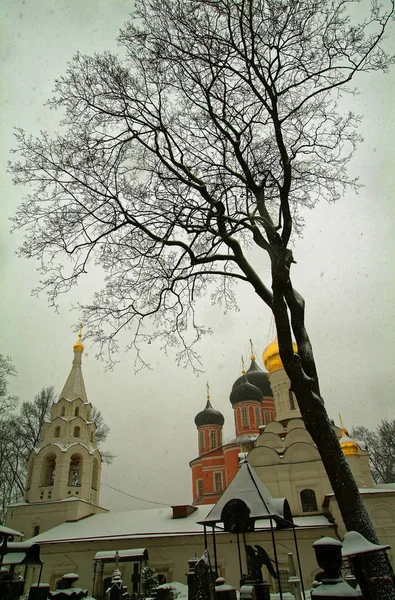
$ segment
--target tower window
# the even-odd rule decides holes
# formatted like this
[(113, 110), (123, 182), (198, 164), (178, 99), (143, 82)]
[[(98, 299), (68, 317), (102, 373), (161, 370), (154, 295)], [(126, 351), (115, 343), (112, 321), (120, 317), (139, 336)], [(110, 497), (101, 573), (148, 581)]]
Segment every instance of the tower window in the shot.
[(79, 438), (80, 436), (80, 428), (81, 427), (77, 426), (75, 427), (74, 428), (74, 434), (73, 434), (75, 438)]
[(56, 426), (58, 427), (55, 427), (54, 436), (55, 438), (59, 438), (60, 436), (60, 426)]
[(294, 396), (290, 388), (289, 390), (289, 394), (290, 410), (295, 410), (295, 403)]
[(261, 424), (261, 412), (260, 407), (255, 407), (255, 417), (256, 425), (258, 428)]
[(61, 411), (61, 416), (65, 416), (65, 406), (62, 406)]
[(38, 535), (40, 532), (40, 527), (39, 525), (35, 525), (33, 529), (33, 537)]
[(217, 433), (215, 430), (211, 430), (210, 433), (210, 438), (211, 448), (215, 448), (217, 445)]
[(305, 512), (313, 512), (318, 511), (316, 496), (314, 490), (306, 489), (301, 491), (300, 495), (301, 499), (302, 511)]
[(80, 412), (80, 408), (78, 407), (76, 407), (74, 412), (74, 416), (76, 417), (79, 416)]
[(196, 483), (197, 487), (197, 497), (199, 498), (203, 497), (204, 493), (204, 488), (203, 479), (198, 479)]
[(265, 424), (267, 424), (271, 422), (270, 412), (266, 410), (264, 413)]
[(244, 427), (249, 425), (249, 418), (248, 411), (248, 407), (244, 406), (242, 408), (242, 415), (241, 413), (242, 419), (242, 424)]
[(199, 431), (199, 446), (201, 451), (204, 451), (205, 447), (204, 433), (203, 431)]
[(214, 475), (214, 489), (216, 492), (224, 490), (223, 489), (223, 483), (222, 476), (222, 472), (215, 472)]

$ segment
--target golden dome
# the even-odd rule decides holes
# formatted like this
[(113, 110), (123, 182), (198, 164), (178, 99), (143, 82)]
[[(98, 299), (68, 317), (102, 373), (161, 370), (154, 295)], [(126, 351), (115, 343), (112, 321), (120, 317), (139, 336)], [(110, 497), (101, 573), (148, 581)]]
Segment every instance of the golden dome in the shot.
[(341, 415), (339, 414), (340, 421), (341, 425), (341, 430), (342, 436), (339, 441), (340, 445), (345, 456), (359, 455), (359, 449), (358, 445), (355, 440), (351, 439), (348, 435), (343, 423)]
[[(284, 368), (280, 356), (278, 343), (277, 336), (276, 339), (267, 346), (263, 353), (262, 358), (263, 363), (269, 374), (276, 371)], [(297, 347), (296, 343), (293, 343), (293, 347), (295, 354), (297, 351)]]
[(84, 345), (83, 345), (81, 340), (82, 338), (82, 323), (80, 323), (80, 328), (78, 336), (78, 340), (73, 346), (73, 348), (74, 352), (79, 351), (79, 352), (83, 352), (84, 350)]

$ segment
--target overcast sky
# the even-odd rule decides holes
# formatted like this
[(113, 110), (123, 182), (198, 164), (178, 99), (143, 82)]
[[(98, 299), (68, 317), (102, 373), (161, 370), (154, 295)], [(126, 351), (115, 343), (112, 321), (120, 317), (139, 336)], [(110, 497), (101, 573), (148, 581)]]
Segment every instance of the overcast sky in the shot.
[[(394, 290), (394, 108), (395, 72), (359, 78), (360, 95), (344, 105), (362, 114), (361, 132), (366, 140), (357, 152), (350, 168), (359, 175), (364, 188), (357, 195), (349, 191), (337, 205), (320, 204), (306, 214), (304, 237), (295, 241), (294, 283), (307, 301), (307, 322), (315, 352), (323, 393), (329, 415), (337, 421), (340, 411), (347, 427), (359, 424), (374, 428), (384, 418), (394, 418), (395, 361), (393, 348), (395, 295)], [(36, 134), (41, 129), (56, 130), (57, 116), (42, 105), (51, 94), (54, 79), (63, 73), (74, 52), (90, 53), (116, 49), (117, 32), (127, 18), (131, 4), (124, 0), (39, 0), (2, 0), (1, 105), (1, 286), (0, 297), (3, 320), (0, 353), (11, 356), (19, 374), (12, 384), (12, 391), (23, 400), (30, 400), (44, 386), (53, 385), (59, 394), (71, 367), (74, 329), (81, 318), (77, 312), (69, 312), (72, 304), (88, 298), (91, 285), (89, 278), (82, 287), (61, 300), (58, 315), (47, 307), (45, 297), (31, 297), (30, 292), (39, 282), (34, 263), (14, 256), (22, 235), (10, 235), (8, 219), (24, 195), (23, 188), (14, 188), (5, 167), (13, 144), (14, 125)], [(83, 370), (89, 400), (101, 410), (111, 429), (108, 446), (117, 456), (112, 466), (104, 469), (103, 482), (130, 494), (157, 502), (178, 503), (191, 501), (191, 480), (188, 462), (197, 455), (197, 437), (193, 417), (205, 406), (205, 381), (210, 381), (212, 404), (225, 415), (224, 438), (233, 434), (233, 416), (229, 398), (230, 387), (240, 373), (240, 357), (249, 358), (248, 338), (253, 337), (258, 359), (273, 334), (270, 312), (248, 287), (239, 290), (239, 310), (224, 315), (222, 308), (201, 302), (199, 309), (200, 320), (212, 326), (213, 334), (202, 342), (199, 348), (205, 373), (199, 377), (175, 365), (174, 356), (166, 356), (155, 343), (147, 347), (145, 356), (153, 368), (134, 375), (132, 354), (122, 353), (117, 358), (121, 361), (112, 372), (95, 359), (95, 349), (86, 345)], [(112, 509), (147, 508), (151, 505), (134, 500), (102, 486), (102, 504)], [(257, 255), (257, 267), (265, 262)]]

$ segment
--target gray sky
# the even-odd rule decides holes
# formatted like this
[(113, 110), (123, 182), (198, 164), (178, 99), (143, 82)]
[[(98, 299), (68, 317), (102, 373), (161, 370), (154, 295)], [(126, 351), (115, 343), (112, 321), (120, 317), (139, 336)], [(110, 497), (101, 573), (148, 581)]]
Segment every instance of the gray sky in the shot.
[[(365, 187), (357, 195), (349, 191), (337, 205), (320, 204), (306, 215), (304, 237), (295, 241), (294, 283), (307, 301), (307, 323), (314, 348), (323, 393), (329, 414), (337, 420), (340, 411), (348, 428), (357, 423), (374, 428), (383, 418), (394, 418), (395, 367), (393, 357), (394, 319), (394, 189), (395, 177), (393, 143), (395, 72), (358, 78), (361, 94), (344, 105), (362, 114), (361, 132), (366, 140), (354, 157), (351, 167)], [(1, 272), (0, 300), (3, 319), (0, 353), (11, 356), (19, 373), (11, 388), (23, 400), (30, 400), (44, 386), (53, 385), (59, 393), (70, 370), (78, 312), (70, 312), (71, 305), (88, 298), (92, 281), (88, 279), (80, 288), (61, 300), (59, 315), (48, 309), (44, 295), (38, 298), (29, 295), (39, 280), (34, 263), (14, 257), (21, 235), (10, 235), (8, 219), (24, 195), (22, 188), (14, 188), (5, 167), (13, 144), (14, 125), (36, 134), (41, 128), (55, 132), (58, 115), (42, 106), (51, 93), (54, 79), (62, 74), (75, 51), (90, 53), (116, 49), (117, 32), (127, 18), (131, 3), (125, 0), (39, 0), (2, 0), (1, 105), (1, 167), (2, 181), (0, 234)], [(240, 375), (240, 356), (249, 357), (248, 338), (253, 337), (258, 359), (273, 333), (269, 311), (247, 286), (239, 290), (239, 310), (224, 315), (222, 309), (203, 302), (199, 305), (200, 320), (211, 325), (214, 333), (199, 345), (205, 374), (197, 378), (190, 370), (177, 368), (172, 355), (166, 356), (155, 343), (147, 347), (145, 356), (153, 369), (133, 375), (133, 355), (121, 352), (116, 368), (109, 372), (95, 357), (95, 349), (87, 345), (82, 364), (89, 399), (100, 409), (111, 428), (108, 447), (118, 456), (111, 467), (104, 469), (103, 481), (128, 493), (158, 502), (175, 503), (191, 501), (191, 480), (188, 462), (197, 455), (197, 436), (193, 418), (205, 405), (205, 381), (210, 380), (212, 404), (225, 414), (224, 438), (233, 434), (233, 414), (228, 398), (232, 383)], [(146, 508), (150, 505), (133, 500), (102, 486), (102, 504), (113, 509)]]

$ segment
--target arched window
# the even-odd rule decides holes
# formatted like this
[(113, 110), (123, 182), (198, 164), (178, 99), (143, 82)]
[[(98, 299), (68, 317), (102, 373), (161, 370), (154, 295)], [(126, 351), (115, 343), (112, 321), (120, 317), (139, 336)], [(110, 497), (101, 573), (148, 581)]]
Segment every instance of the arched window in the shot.
[(54, 432), (54, 436), (55, 438), (59, 438), (60, 436), (60, 426), (56, 426)]
[(295, 404), (293, 392), (289, 388), (289, 394), (290, 410), (295, 410)]
[(79, 416), (80, 412), (80, 408), (78, 406), (75, 408), (74, 415), (75, 417)]
[(90, 436), (90, 441), (93, 442), (94, 442), (94, 433), (95, 432), (91, 431)]
[(68, 480), (68, 485), (78, 486), (81, 485), (82, 465), (82, 457), (77, 454), (71, 455)]
[(217, 433), (215, 430), (211, 430), (210, 433), (210, 440), (211, 448), (215, 448), (217, 445)]
[(61, 409), (61, 416), (65, 416), (65, 406), (62, 406)]
[(270, 412), (266, 410), (264, 413), (265, 425), (269, 423), (271, 421)]
[(45, 457), (43, 464), (42, 473), (41, 484), (45, 486), (52, 486), (54, 482), (55, 477), (56, 463), (56, 457), (54, 454), (50, 454)]
[(74, 428), (74, 432), (73, 434), (75, 438), (79, 438), (80, 436), (80, 428), (81, 427), (77, 426), (75, 427)]
[(203, 431), (199, 431), (199, 445), (200, 451), (204, 451), (205, 447), (204, 433)]
[(301, 491), (300, 495), (301, 499), (302, 511), (305, 512), (311, 512), (318, 511), (317, 504), (316, 496), (314, 490), (306, 489)]
[(248, 407), (244, 406), (242, 408), (242, 426), (248, 426), (249, 424), (249, 418), (248, 411)]
[(92, 471), (92, 485), (91, 487), (95, 490), (99, 489), (98, 488), (98, 475), (99, 471), (98, 467), (98, 463), (97, 459), (94, 459)]

